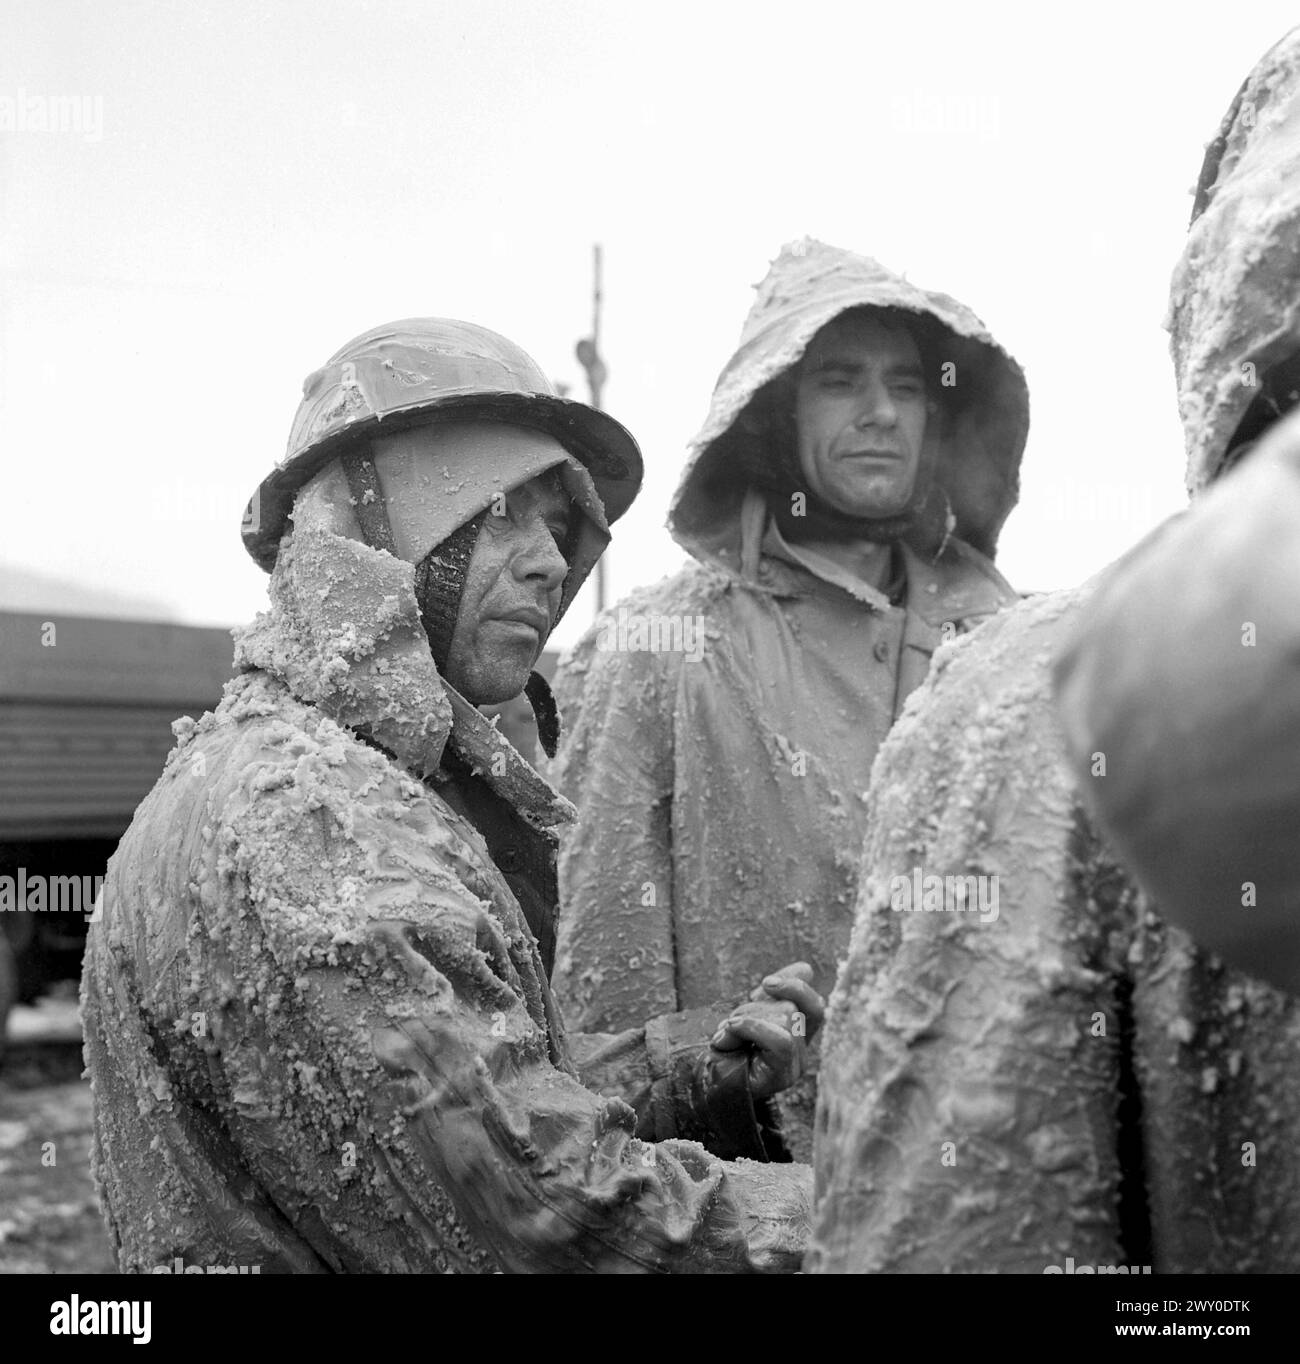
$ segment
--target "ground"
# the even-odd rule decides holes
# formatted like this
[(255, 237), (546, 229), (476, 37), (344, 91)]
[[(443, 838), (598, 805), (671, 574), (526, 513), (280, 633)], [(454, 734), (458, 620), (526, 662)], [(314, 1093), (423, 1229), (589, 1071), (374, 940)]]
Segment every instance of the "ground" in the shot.
[(35, 1009), (16, 1008), (10, 1018), (10, 1045), (0, 1077), (0, 1274), (74, 1272), (113, 1273), (116, 1265), (98, 1209), (89, 1169), (92, 1117), (89, 1083), (81, 1078), (80, 1037), (75, 1000), (45, 997)]

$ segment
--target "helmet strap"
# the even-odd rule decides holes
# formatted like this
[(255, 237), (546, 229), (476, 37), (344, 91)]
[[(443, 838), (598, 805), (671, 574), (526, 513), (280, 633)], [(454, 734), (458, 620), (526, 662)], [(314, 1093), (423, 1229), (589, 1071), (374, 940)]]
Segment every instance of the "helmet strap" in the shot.
[(540, 672), (532, 671), (529, 676), (525, 689), (525, 695), (531, 705), (537, 725), (539, 743), (547, 757), (553, 759), (557, 749), (560, 730), (560, 719), (557, 705), (547, 680)]
[(373, 461), (357, 450), (341, 456), (341, 461), (363, 538), (371, 548), (383, 550), (397, 557), (384, 494)]
[(487, 515), (486, 510), (467, 521), (427, 553), (415, 567), (414, 591), (432, 656), (440, 674), (445, 676), (469, 566), (481, 527)]

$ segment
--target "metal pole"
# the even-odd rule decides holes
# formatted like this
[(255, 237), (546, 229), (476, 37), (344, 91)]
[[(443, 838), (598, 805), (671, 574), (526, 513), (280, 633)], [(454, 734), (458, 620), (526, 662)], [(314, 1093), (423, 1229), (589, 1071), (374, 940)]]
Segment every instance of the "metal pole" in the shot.
[[(602, 410), (602, 396), (607, 370), (599, 351), (601, 316), (603, 298), (602, 283), (602, 247), (598, 243), (593, 245), (593, 316), (591, 336), (577, 342), (576, 354), (586, 373), (590, 395), (590, 406)], [(596, 564), (594, 578), (596, 598), (595, 608), (598, 615), (606, 607), (606, 567), (607, 551)]]
[(602, 408), (603, 383), (606, 376), (605, 369), (600, 352), (600, 331), (603, 296), (602, 287), (602, 248), (600, 244), (593, 244), (593, 304), (592, 343), (595, 363), (588, 373), (591, 390), (591, 404), (598, 409)]

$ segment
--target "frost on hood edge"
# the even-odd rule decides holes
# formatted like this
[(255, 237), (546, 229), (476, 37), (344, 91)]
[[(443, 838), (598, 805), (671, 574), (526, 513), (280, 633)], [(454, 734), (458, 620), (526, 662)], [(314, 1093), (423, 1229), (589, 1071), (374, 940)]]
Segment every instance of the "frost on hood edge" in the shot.
[(1172, 279), (1166, 324), (1177, 378), (1180, 414), (1185, 433), (1187, 491), (1194, 496), (1219, 474), (1232, 437), (1250, 405), (1268, 368), (1300, 348), (1300, 28), (1291, 31), (1260, 60), (1235, 98), (1205, 159), (1191, 228)]
[[(797, 362), (818, 330), (843, 311), (864, 306), (897, 308), (930, 316), (952, 335), (958, 386), (967, 370), (975, 370), (978, 400), (965, 407), (942, 444), (935, 478), (950, 493), (959, 537), (992, 559), (999, 531), (1019, 498), (1019, 467), (1029, 428), (1028, 390), (1020, 365), (995, 341), (973, 311), (945, 294), (924, 290), (869, 258), (807, 238), (784, 246), (761, 284), (742, 329), (740, 344), (718, 378), (705, 423), (693, 441), (668, 516), (668, 527), (678, 543), (697, 559), (731, 570), (720, 551), (738, 551), (740, 490), (725, 499), (709, 496), (705, 488), (715, 460), (725, 461), (729, 454), (725, 438), (757, 390)], [(969, 477), (972, 460), (997, 490), (991, 506), (987, 497), (966, 498), (960, 486), (977, 482)], [(964, 467), (960, 479), (954, 471), (959, 457)]]
[[(336, 463), (317, 475), (297, 496), (292, 531), (284, 539), (268, 585), (272, 606), (236, 635), (235, 665), (241, 670), (260, 669), (281, 681), (297, 698), (315, 706), (340, 725), (371, 737), (420, 778), (434, 777), (455, 722), (458, 746), (479, 777), (510, 799), (533, 827), (548, 828), (573, 820), (573, 807), (545, 782), (486, 717), (444, 685), (433, 660), (414, 593), (414, 565), (363, 543), (343, 473)], [(492, 763), (489, 754), (501, 750), (505, 766)]]

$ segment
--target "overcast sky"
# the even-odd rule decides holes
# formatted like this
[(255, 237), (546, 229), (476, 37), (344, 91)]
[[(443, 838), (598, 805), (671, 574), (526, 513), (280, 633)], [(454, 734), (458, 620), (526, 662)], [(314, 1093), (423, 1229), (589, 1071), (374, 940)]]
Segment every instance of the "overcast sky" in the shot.
[[(1169, 274), (1182, 244), (1203, 148), (1251, 65), (1297, 18), (1293, 5), (1071, 6), (818, 3), (559, 3), (507, 0), (183, 4), (6, 0), (0, 12), (0, 112), (77, 97), (81, 128), (0, 130), (0, 425), (4, 489), (0, 566), (63, 577), (157, 604), (158, 614), (197, 623), (238, 624), (265, 604), (265, 577), (243, 553), (237, 530), (245, 500), (282, 452), (304, 377), (351, 335), (387, 319), (429, 313), (477, 320), (518, 341), (578, 397), (586, 394), (573, 343), (589, 330), (591, 243), (604, 244), (606, 406), (638, 436), (649, 471), (641, 500), (618, 527), (610, 570), (614, 596), (675, 569), (683, 557), (661, 526), (682, 460), (759, 281), (782, 242), (807, 234), (865, 253), (969, 304), (1027, 370), (1033, 413), (1021, 502), (1004, 531), (998, 564), (1017, 587), (1042, 590), (1081, 581), (1182, 503), (1183, 450), (1163, 320)], [(563, 644), (591, 617), (580, 603), (560, 629)]]

